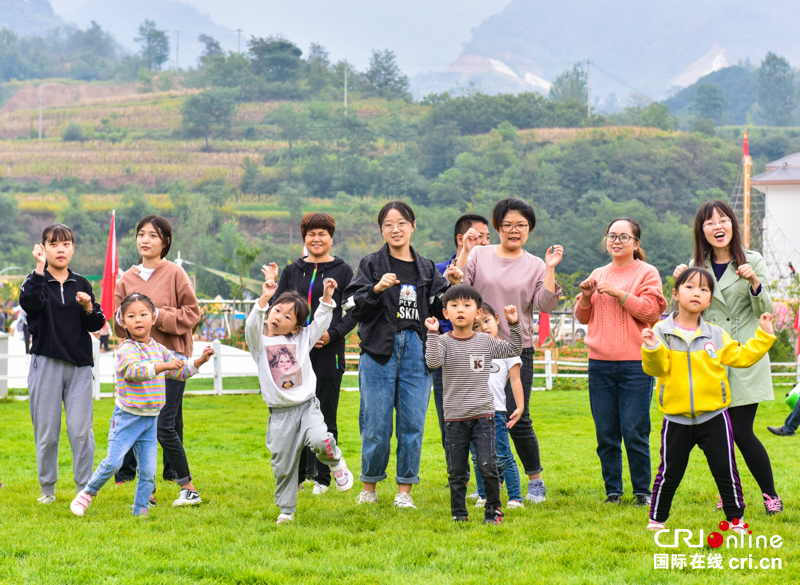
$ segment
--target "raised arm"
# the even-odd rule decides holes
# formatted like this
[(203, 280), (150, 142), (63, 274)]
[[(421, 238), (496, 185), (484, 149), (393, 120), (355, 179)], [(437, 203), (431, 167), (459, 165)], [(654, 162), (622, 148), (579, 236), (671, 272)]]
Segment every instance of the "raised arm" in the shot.
[(323, 296), (314, 315), (314, 319), (308, 327), (309, 333), (309, 345), (312, 349), (317, 342), (327, 330), (332, 320), (333, 314), (333, 309), (337, 306), (332, 297), (333, 291), (337, 288), (337, 283), (333, 278), (328, 278), (324, 280)]
[(756, 331), (756, 335), (743, 345), (733, 340), (727, 333), (723, 331), (723, 347), (719, 353), (720, 362), (730, 367), (741, 368), (747, 368), (759, 361), (770, 349), (775, 340), (771, 313), (764, 313), (760, 319), (760, 326)]
[(506, 318), (509, 324), (509, 341), (491, 338), (489, 346), (490, 350), (490, 354), (492, 358), (507, 358), (519, 356), (522, 352), (522, 348), (523, 342), (521, 325), (517, 317), (516, 307), (512, 306), (508, 306), (504, 308)]
[(660, 377), (670, 371), (671, 365), (671, 354), (666, 346), (660, 333), (646, 327), (641, 333), (644, 342), (642, 348), (642, 364), (644, 372), (649, 375), (655, 377)]
[(439, 323), (435, 317), (431, 317), (425, 320), (425, 325), (427, 329), (427, 338), (425, 358), (428, 369), (433, 370), (442, 367), (445, 355), (445, 348), (441, 338), (438, 333)]

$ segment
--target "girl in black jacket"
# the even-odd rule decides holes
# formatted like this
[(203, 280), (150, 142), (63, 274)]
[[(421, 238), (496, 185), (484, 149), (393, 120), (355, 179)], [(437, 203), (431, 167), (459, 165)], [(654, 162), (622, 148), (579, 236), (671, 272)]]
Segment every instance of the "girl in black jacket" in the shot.
[(458, 284), (462, 277), (461, 271), (454, 266), (445, 273), (446, 279), (436, 269), (432, 261), (419, 255), (409, 244), (416, 225), (414, 212), (406, 203), (395, 201), (386, 204), (379, 213), (378, 223), (386, 243), (381, 249), (363, 258), (353, 280), (344, 293), (346, 312), (359, 322), (361, 356), (359, 366), (360, 412), (360, 427), (362, 443), (362, 469), (360, 479), (365, 485), (357, 501), (361, 503), (377, 503), (376, 484), (387, 477), (386, 470), (389, 460), (394, 410), (397, 423), (397, 476), (398, 492), (393, 505), (400, 507), (415, 507), (410, 495), (411, 485), (418, 483), (424, 424), (430, 396), (430, 377), (425, 363), (424, 322), (430, 315), (442, 319), (441, 297), (450, 283)]

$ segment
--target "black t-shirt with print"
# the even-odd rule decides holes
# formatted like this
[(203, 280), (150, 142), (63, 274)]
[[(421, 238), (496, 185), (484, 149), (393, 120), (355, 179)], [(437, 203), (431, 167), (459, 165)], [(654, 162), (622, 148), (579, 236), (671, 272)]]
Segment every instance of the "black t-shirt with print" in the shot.
[(397, 331), (411, 329), (416, 331), (421, 334), (422, 330), (419, 321), (419, 317), (417, 300), (418, 271), (415, 261), (403, 261), (390, 256), (390, 265), (397, 278), (400, 282), (400, 291), (398, 313)]

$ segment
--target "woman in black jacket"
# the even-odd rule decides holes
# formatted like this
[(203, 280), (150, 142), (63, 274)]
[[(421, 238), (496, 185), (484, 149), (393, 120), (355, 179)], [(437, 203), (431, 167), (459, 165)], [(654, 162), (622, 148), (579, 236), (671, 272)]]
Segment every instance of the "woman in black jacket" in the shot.
[[(345, 349), (346, 337), (357, 324), (352, 315), (342, 315), (342, 294), (353, 278), (353, 269), (343, 260), (330, 254), (335, 228), (335, 219), (327, 213), (308, 213), (302, 219), (300, 229), (308, 255), (295, 261), (282, 272), (274, 298), (289, 290), (293, 290), (308, 297), (310, 312), (306, 325), (310, 324), (323, 293), (323, 284), (326, 278), (333, 278), (338, 286), (332, 298), (336, 303), (331, 324), (310, 354), (312, 367), (317, 379), (316, 394), (328, 431), (338, 440), (337, 414), (341, 384), (345, 368)], [(301, 485), (306, 478), (314, 481), (313, 493), (317, 495), (327, 492), (331, 479), (330, 468), (319, 461), (307, 446), (302, 452), (299, 463), (299, 481)]]
[[(415, 508), (410, 493), (412, 485), (418, 483), (424, 424), (430, 396), (430, 376), (425, 364), (424, 321), (431, 315), (443, 319), (441, 297), (450, 284), (436, 269), (432, 261), (419, 255), (409, 244), (416, 225), (414, 211), (404, 202), (395, 201), (386, 204), (379, 213), (378, 224), (386, 243), (380, 250), (366, 256), (360, 263), (356, 274), (344, 294), (346, 312), (359, 322), (361, 356), (359, 366), (360, 412), (359, 420), (362, 443), (362, 468), (360, 478), (365, 487), (356, 501), (363, 503), (377, 503), (376, 484), (387, 477), (386, 470), (389, 460), (393, 425), (392, 414), (396, 409), (397, 431), (397, 474), (398, 494), (394, 501), (394, 506)], [(461, 271), (455, 268), (445, 273), (453, 285), (461, 281)]]

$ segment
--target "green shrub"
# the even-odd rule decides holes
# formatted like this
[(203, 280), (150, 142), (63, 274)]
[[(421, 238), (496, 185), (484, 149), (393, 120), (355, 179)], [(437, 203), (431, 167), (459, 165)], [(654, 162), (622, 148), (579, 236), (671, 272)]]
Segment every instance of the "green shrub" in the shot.
[(79, 142), (84, 140), (84, 133), (82, 127), (78, 124), (72, 123), (67, 126), (63, 130), (61, 135), (62, 141), (79, 141)]

